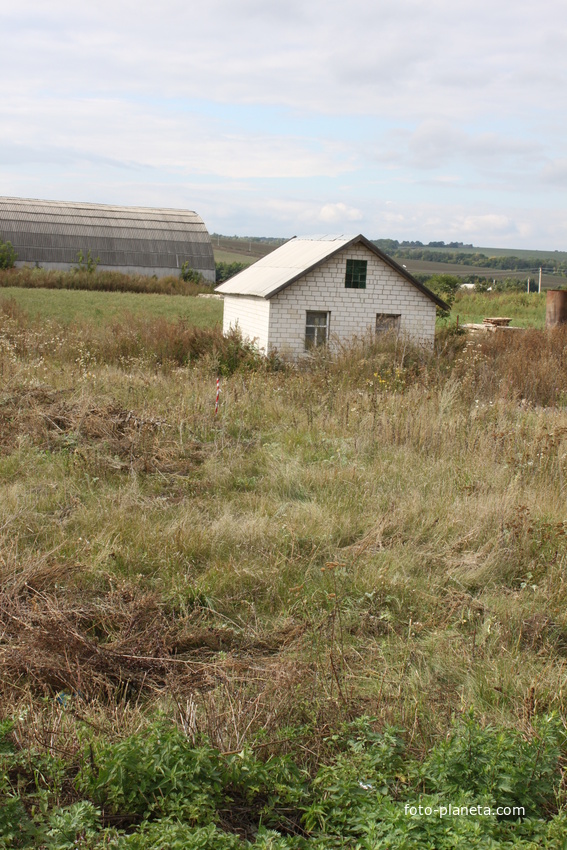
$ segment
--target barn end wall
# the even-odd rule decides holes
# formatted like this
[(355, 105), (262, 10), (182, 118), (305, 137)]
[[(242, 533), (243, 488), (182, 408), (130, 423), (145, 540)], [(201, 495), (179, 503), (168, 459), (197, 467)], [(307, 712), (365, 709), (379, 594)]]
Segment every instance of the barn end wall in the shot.
[(227, 333), (230, 329), (238, 327), (244, 338), (254, 341), (261, 352), (268, 353), (268, 338), (270, 307), (270, 302), (261, 297), (249, 296), (224, 295), (223, 324), (223, 334)]
[[(364, 335), (370, 329), (374, 332), (377, 313), (401, 314), (400, 332), (420, 344), (433, 347), (435, 329), (436, 307), (430, 299), (363, 245), (356, 245), (345, 249), (270, 299), (269, 343), (268, 350), (276, 349), (282, 353), (296, 357), (305, 354), (305, 328), (307, 311), (330, 311), (330, 339), (345, 339)], [(347, 289), (345, 285), (346, 259), (368, 260), (366, 289)]]

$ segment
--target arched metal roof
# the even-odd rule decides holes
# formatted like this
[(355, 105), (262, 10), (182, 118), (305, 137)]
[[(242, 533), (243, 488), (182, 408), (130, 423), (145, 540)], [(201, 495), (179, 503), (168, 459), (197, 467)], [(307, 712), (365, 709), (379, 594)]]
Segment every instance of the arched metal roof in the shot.
[(88, 203), (61, 202), (0, 197), (0, 239), (11, 242), (17, 254), (17, 265), (36, 264), (49, 268), (69, 268), (76, 265), (79, 252), (86, 256), (89, 250), (93, 258), (100, 258), (99, 268), (163, 275), (177, 272), (185, 262), (209, 279), (214, 280), (215, 263), (211, 241), (204, 223), (197, 213), (185, 210), (114, 206)]

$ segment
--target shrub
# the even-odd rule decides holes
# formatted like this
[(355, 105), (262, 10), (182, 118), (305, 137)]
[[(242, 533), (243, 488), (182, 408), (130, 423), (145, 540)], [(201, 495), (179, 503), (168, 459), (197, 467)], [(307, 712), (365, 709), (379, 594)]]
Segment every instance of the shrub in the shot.
[(229, 263), (223, 262), (218, 262), (215, 264), (216, 270), (216, 283), (219, 284), (229, 279), (247, 268), (250, 264), (238, 262)]
[(190, 267), (188, 261), (185, 261), (182, 265), (180, 273), (180, 279), (185, 282), (190, 282), (196, 284), (204, 284), (204, 279), (201, 273)]
[[(457, 276), (446, 274), (436, 274), (426, 279), (425, 285), (435, 294), (439, 297), (451, 308), (457, 293), (461, 285), (461, 280)], [(448, 317), (449, 311), (439, 310), (439, 314), (444, 317)]]
[(47, 270), (39, 268), (3, 269), (0, 263), (0, 287), (16, 286), (34, 289), (60, 289), (100, 291), (152, 293), (190, 296), (205, 292), (210, 292), (210, 286), (202, 281), (196, 282), (172, 275), (160, 278), (150, 277), (139, 274), (127, 274), (117, 271), (101, 271), (95, 268), (77, 267), (72, 271)]
[[(87, 343), (89, 350), (101, 362), (120, 362), (126, 359), (147, 357), (160, 365), (168, 363), (183, 366), (208, 357), (214, 371), (226, 377), (238, 370), (249, 370), (258, 368), (263, 365), (263, 359), (253, 343), (243, 339), (240, 333), (235, 329), (224, 337), (220, 328), (201, 328), (190, 325), (188, 321), (183, 319), (173, 322), (163, 318), (140, 320), (130, 316), (127, 322), (122, 321), (113, 325), (108, 336), (104, 335)], [(277, 364), (273, 360), (266, 363), (276, 368)]]
[(17, 255), (10, 241), (2, 241), (0, 238), (0, 269), (9, 269), (14, 267)]
[(76, 260), (77, 260), (77, 266), (71, 270), (77, 272), (85, 272), (92, 274), (96, 271), (97, 267), (100, 262), (100, 257), (93, 258), (90, 250), (88, 248), (86, 258), (83, 253), (82, 250), (78, 252)]

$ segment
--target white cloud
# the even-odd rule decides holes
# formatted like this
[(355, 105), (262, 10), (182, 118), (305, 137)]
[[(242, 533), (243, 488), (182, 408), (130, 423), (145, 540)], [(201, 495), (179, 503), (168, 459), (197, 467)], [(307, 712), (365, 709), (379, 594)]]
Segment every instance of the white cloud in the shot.
[(517, 232), (517, 225), (507, 215), (492, 213), (481, 215), (468, 215), (459, 220), (459, 229), (472, 239), (476, 239), (480, 236), (487, 234), (492, 234), (496, 237), (505, 236), (509, 236)]
[(374, 154), (379, 161), (396, 165), (428, 170), (442, 167), (459, 160), (480, 168), (498, 168), (505, 164), (507, 169), (511, 167), (530, 167), (542, 161), (544, 154), (544, 146), (541, 140), (535, 138), (527, 139), (492, 131), (484, 131), (464, 129), (451, 122), (440, 119), (426, 119), (412, 129), (395, 128), (385, 135), (383, 143), (385, 147)]
[(544, 183), (557, 187), (567, 187), (567, 158), (559, 158), (547, 163), (543, 168), (541, 172), (541, 178)]
[[(334, 177), (354, 169), (354, 157), (348, 146), (332, 141), (296, 137), (279, 134), (230, 132), (218, 122), (195, 113), (177, 113), (172, 109), (112, 99), (45, 99), (37, 103), (30, 99), (6, 97), (3, 109), (4, 119), (0, 125), (0, 147), (8, 159), (17, 158), (21, 163), (43, 161), (100, 161), (126, 168), (145, 166), (178, 170), (182, 174), (214, 174), (235, 179), (250, 178), (301, 178), (319, 176)], [(24, 146), (18, 140), (23, 137), (29, 140)]]
[(131, 92), (139, 96), (208, 98), (226, 103), (270, 103), (327, 113), (388, 111), (391, 116), (439, 114), (449, 120), (489, 113), (499, 116), (516, 112), (521, 99), (524, 110), (563, 100), (567, 51), (557, 48), (557, 22), (565, 14), (562, 0), (546, 0), (546, 12), (529, 0), (517, 0), (512, 14), (508, 5), (481, 0), (423, 2), (416, 0), (398, 0), (395, 6), (352, 0), (347, 15), (338, 0), (287, 3), (215, 0), (196, 5), (166, 0), (157, 5), (105, 0), (90, 5), (61, 0), (47, 5), (39, 0), (24, 0), (7, 11), (8, 33), (3, 39), (2, 60), (11, 71), (10, 80), (20, 91), (30, 85), (69, 94), (87, 90), (104, 95)]
[(360, 221), (363, 217), (362, 212), (358, 209), (349, 206), (341, 202), (336, 203), (327, 203), (319, 210), (319, 218), (322, 222), (329, 223), (333, 223), (345, 221)]
[[(295, 222), (307, 227), (326, 223), (345, 228), (351, 222), (374, 235), (440, 239), (558, 239), (562, 248), (567, 237), (555, 223), (565, 221), (567, 48), (563, 0), (546, 0), (543, 6), (519, 0), (513, 6), (491, 0), (399, 0), (394, 4), (352, 0), (348, 10), (339, 1), (213, 0), (200, 4), (169, 0), (154, 5), (125, 0), (100, 0), (90, 4), (59, 0), (3, 1), (0, 71), (8, 82), (0, 104), (1, 191), (48, 197), (77, 197), (122, 202), (190, 205), (233, 232), (295, 232)], [(517, 200), (528, 193), (530, 202), (519, 213)], [(557, 206), (553, 216), (543, 214), (553, 201)]]

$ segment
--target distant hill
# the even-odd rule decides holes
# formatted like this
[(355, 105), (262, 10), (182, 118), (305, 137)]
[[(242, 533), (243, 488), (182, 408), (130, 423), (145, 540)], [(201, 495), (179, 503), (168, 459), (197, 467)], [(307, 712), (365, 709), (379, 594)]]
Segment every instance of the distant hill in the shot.
[(271, 252), (288, 240), (284, 238), (250, 237), (231, 237), (213, 233), (211, 238), (216, 262), (230, 263), (237, 262), (250, 264)]

